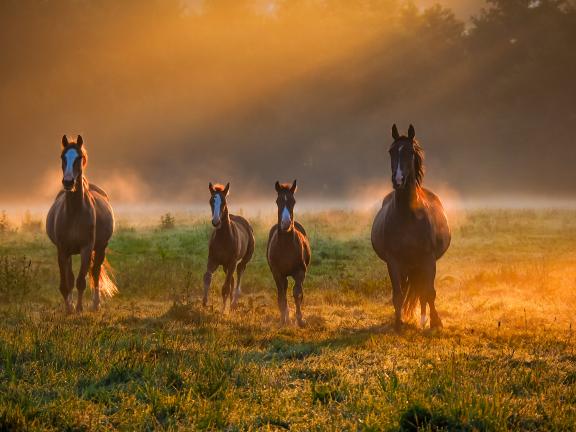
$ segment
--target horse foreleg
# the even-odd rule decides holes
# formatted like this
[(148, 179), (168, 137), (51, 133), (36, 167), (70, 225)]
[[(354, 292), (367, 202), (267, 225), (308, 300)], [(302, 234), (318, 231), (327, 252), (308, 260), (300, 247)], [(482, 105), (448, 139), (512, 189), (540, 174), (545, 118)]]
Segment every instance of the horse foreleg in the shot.
[(230, 295), (231, 298), (232, 291), (234, 284), (234, 273), (236, 269), (236, 263), (235, 263), (225, 268), (226, 276), (222, 289), (223, 311), (225, 310), (227, 300)]
[(83, 312), (83, 294), (86, 287), (86, 277), (89, 270), (92, 257), (92, 253), (93, 247), (89, 246), (82, 249), (80, 254), (81, 256), (81, 261), (80, 268), (76, 282), (76, 286), (78, 291), (78, 295), (76, 309), (77, 312)]
[(274, 277), (277, 288), (278, 302), (278, 306), (280, 311), (281, 317), (281, 322), (283, 326), (289, 324), (289, 313), (287, 299), (287, 295), (288, 281), (286, 277), (274, 273)]
[(94, 260), (91, 272), (93, 293), (92, 294), (92, 311), (98, 311), (100, 304), (100, 278), (101, 270), (105, 257), (105, 248), (96, 250), (94, 256)]
[(72, 262), (71, 256), (65, 254), (59, 251), (58, 254), (58, 261), (60, 273), (60, 290), (63, 297), (65, 303), (66, 313), (69, 314), (73, 313), (72, 298), (71, 298), (73, 283)]
[(401, 330), (402, 324), (402, 308), (405, 298), (405, 294), (402, 288), (402, 274), (399, 266), (396, 262), (388, 261), (387, 264), (388, 271), (391, 282), (392, 287), (393, 303), (395, 311), (395, 321), (394, 326), (397, 331)]
[(296, 316), (297, 322), (300, 327), (304, 327), (306, 323), (302, 316), (301, 308), (303, 300), (303, 285), (305, 277), (305, 272), (301, 271), (294, 277), (295, 281), (295, 284), (293, 292), (293, 296), (295, 301), (296, 309)]
[(213, 274), (216, 270), (218, 266), (217, 264), (213, 262), (209, 259), (207, 266), (207, 270), (205, 274), (203, 279), (204, 285), (203, 306), (206, 307), (207, 305), (208, 300), (208, 296), (212, 279)]

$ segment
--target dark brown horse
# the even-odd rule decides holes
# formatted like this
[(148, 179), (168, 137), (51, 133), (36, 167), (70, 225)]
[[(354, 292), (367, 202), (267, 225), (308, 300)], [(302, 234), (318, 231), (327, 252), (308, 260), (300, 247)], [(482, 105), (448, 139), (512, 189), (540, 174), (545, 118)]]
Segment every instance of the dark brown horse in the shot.
[(72, 255), (80, 254), (81, 258), (80, 268), (76, 281), (78, 295), (76, 311), (80, 313), (83, 309), (83, 294), (86, 287), (86, 276), (89, 270), (91, 274), (91, 287), (93, 291), (93, 299), (92, 310), (98, 310), (100, 303), (100, 295), (111, 297), (117, 292), (117, 288), (107, 274), (105, 258), (106, 249), (114, 228), (114, 216), (108, 197), (104, 191), (89, 182), (83, 174), (87, 164), (87, 154), (83, 144), (82, 136), (78, 136), (75, 143), (70, 143), (65, 135), (62, 139), (62, 150), (61, 155), (63, 175), (63, 189), (57, 196), (47, 215), (46, 230), (51, 241), (56, 245), (60, 272), (60, 289), (68, 313), (73, 313), (72, 292), (74, 285), (74, 276), (72, 268)]
[[(252, 228), (246, 219), (240, 216), (229, 214), (226, 200), (229, 192), (229, 182), (226, 186), (209, 184), (209, 189), (211, 194), (210, 203), (212, 214), (212, 224), (214, 228), (209, 243), (209, 250), (207, 270), (204, 276), (204, 290), (203, 305), (207, 306), (208, 295), (213, 274), (219, 266), (223, 266), (226, 276), (222, 289), (223, 306), (225, 309), (228, 296), (231, 296), (231, 308), (236, 308), (241, 291), (241, 279), (248, 263), (251, 259), (254, 251), (255, 241)], [(237, 281), (233, 295), (231, 295), (234, 284), (234, 274), (235, 270), (237, 274)]]
[(400, 136), (395, 124), (391, 130), (394, 141), (389, 150), (391, 159), (393, 191), (384, 198), (383, 204), (374, 221), (371, 236), (373, 247), (379, 257), (386, 262), (393, 289), (393, 302), (395, 310), (395, 327), (399, 330), (402, 325), (402, 318), (409, 319), (412, 315), (419, 299), (421, 307), (421, 324), (423, 328), (426, 323), (426, 304), (430, 307), (430, 328), (442, 327), (442, 323), (435, 306), (436, 293), (434, 284), (436, 272), (436, 262), (447, 250), (451, 240), (451, 236), (446, 216), (439, 198), (428, 190), (422, 187), (423, 173), (423, 152), (415, 137), (415, 129), (411, 124), (407, 136)]
[(267, 249), (267, 259), (277, 287), (278, 303), (281, 315), (281, 321), (284, 325), (289, 323), (289, 311), (287, 300), (288, 276), (292, 277), (295, 282), (293, 293), (296, 306), (296, 317), (298, 325), (302, 327), (306, 324), (302, 317), (303, 285), (307, 270), (310, 264), (311, 256), (311, 248), (305, 229), (299, 223), (294, 220), (294, 207), (296, 202), (294, 196), (297, 189), (297, 183), (295, 179), (292, 185), (276, 182), (275, 187), (278, 195), (276, 202), (278, 209), (278, 223), (273, 226), (269, 234)]

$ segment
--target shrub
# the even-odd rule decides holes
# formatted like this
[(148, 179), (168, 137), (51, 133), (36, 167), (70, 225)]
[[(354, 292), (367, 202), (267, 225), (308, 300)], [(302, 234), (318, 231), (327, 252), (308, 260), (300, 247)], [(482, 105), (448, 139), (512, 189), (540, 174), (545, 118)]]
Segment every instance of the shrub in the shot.
[(161, 216), (160, 227), (161, 230), (167, 230), (174, 229), (175, 227), (175, 217), (169, 213), (165, 213), (167, 214)]

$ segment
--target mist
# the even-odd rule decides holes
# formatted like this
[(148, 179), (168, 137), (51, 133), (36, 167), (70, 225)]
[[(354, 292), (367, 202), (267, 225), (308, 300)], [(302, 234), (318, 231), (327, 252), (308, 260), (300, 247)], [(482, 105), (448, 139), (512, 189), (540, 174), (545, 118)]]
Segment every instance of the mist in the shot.
[(0, 201), (4, 206), (48, 202), (60, 188), (60, 141), (63, 134), (83, 136), (90, 157), (86, 177), (108, 191), (114, 204), (165, 202), (195, 205), (208, 199), (208, 181), (231, 182), (233, 197), (244, 202), (274, 200), (274, 181), (298, 179), (301, 196), (309, 200), (378, 202), (391, 185), (387, 150), (391, 142), (390, 127), (394, 122), (404, 131), (411, 122), (426, 153), (426, 186), (469, 201), (487, 198), (506, 201), (574, 200), (576, 182), (574, 121), (576, 117), (576, 59), (571, 49), (576, 41), (576, 12), (571, 2), (506, 0), (411, 4), (394, 0), (314, 1), (206, 0), (202, 1), (8, 0), (0, 4), (0, 42), (4, 58), (0, 78), (0, 134), (1, 138)]

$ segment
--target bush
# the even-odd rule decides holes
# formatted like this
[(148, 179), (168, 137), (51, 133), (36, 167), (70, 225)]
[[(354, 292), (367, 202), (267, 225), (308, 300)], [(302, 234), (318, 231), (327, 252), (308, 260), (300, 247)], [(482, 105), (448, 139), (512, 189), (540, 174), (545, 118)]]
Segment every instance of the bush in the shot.
[(167, 230), (174, 229), (175, 227), (175, 217), (170, 214), (172, 213), (165, 213), (167, 214), (161, 216), (160, 227), (161, 230)]

